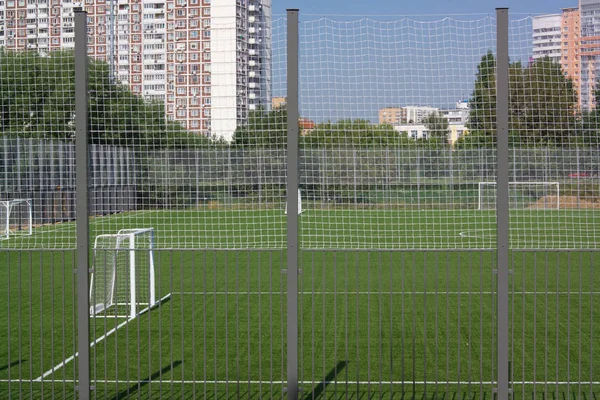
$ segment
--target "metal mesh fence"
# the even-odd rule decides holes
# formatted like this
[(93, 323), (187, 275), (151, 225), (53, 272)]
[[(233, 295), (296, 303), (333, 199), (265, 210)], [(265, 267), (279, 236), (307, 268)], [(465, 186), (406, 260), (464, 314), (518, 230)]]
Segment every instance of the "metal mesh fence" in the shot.
[[(0, 367), (0, 397), (73, 397), (83, 384), (92, 385), (91, 398), (259, 398), (344, 396), (394, 398), (400, 396), (494, 398), (502, 373), (508, 373), (514, 399), (534, 393), (594, 398), (600, 386), (595, 326), (600, 311), (597, 266), (600, 231), (600, 152), (596, 108), (586, 108), (580, 81), (562, 70), (565, 64), (532, 56), (533, 18), (515, 19), (510, 24), (508, 166), (497, 156), (497, 116), (496, 19), (489, 16), (441, 19), (306, 18), (299, 25), (299, 120), (288, 121), (289, 81), (287, 60), (288, 18), (271, 16), (271, 1), (123, 2), (88, 7), (88, 90), (89, 178), (87, 187), (77, 186), (75, 137), (77, 133), (75, 69), (83, 63), (69, 50), (3, 49), (0, 59), (1, 134), (0, 139), (0, 202), (31, 198), (31, 235), (3, 235), (0, 244), (0, 295), (9, 301), (0, 314), (8, 338), (0, 348), (8, 362)], [(127, 313), (89, 312), (89, 286), (81, 276), (101, 273), (103, 259), (119, 251), (122, 274), (104, 274), (104, 287), (145, 287), (154, 299), (132, 309), (125, 295), (120, 304)], [(93, 256), (90, 265), (77, 261), (77, 194), (89, 195), (89, 241), (125, 230), (153, 229), (153, 251), (107, 245)], [(299, 187), (289, 188), (288, 130), (299, 132)], [(286, 199), (299, 189), (298, 237), (294, 247)], [(496, 211), (498, 192), (508, 193), (508, 216), (500, 222)], [(498, 222), (509, 223), (509, 248), (498, 247)], [(495, 183), (499, 172), (509, 173), (508, 189)], [(499, 287), (499, 271), (510, 278), (508, 287)], [(81, 382), (81, 370), (89, 365), (90, 379)], [(511, 255), (509, 264), (499, 264), (499, 253)], [(299, 257), (291, 263), (286, 257), (298, 248)]]

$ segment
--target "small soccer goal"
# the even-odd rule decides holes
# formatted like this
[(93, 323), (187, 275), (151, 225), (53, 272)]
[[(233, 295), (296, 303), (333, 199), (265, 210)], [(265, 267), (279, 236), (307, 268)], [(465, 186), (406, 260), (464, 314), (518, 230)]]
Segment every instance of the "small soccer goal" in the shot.
[(12, 200), (0, 201), (0, 239), (7, 239), (11, 236), (26, 236), (32, 234), (32, 199), (14, 199)]
[[(560, 208), (560, 182), (509, 182), (509, 209), (514, 210), (537, 209), (555, 210)], [(491, 210), (496, 208), (497, 188), (496, 182), (479, 182), (478, 187), (478, 210)]]
[(122, 229), (116, 234), (106, 234), (100, 235), (95, 238), (93, 253), (93, 270), (90, 287), (90, 314), (94, 316), (132, 318), (158, 304), (155, 286), (154, 243), (154, 231), (152, 227), (142, 229)]
[[(303, 212), (302, 207), (302, 203), (301, 192), (298, 188), (298, 215), (302, 213)], [(287, 215), (288, 208), (287, 206), (287, 202), (286, 202), (284, 214)]]

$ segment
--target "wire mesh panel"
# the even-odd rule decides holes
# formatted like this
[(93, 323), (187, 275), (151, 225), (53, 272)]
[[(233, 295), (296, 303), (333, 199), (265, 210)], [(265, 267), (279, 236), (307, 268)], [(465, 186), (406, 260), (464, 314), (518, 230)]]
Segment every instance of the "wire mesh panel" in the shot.
[(2, 361), (0, 367), (0, 398), (73, 398), (77, 384), (77, 375), (74, 362), (62, 369), (54, 375), (51, 368), (76, 353), (77, 326), (75, 277), (73, 270), (75, 263), (75, 252), (71, 250), (4, 251), (0, 252), (0, 296), (3, 300), (0, 315), (2, 323), (0, 349)]
[[(469, 116), (491, 110), (496, 100), (491, 96), (483, 96), (477, 109), (469, 108), (468, 99), (478, 77), (495, 74), (483, 64), (495, 48), (495, 19), (487, 17), (468, 21), (451, 19), (349, 20), (334, 17), (302, 21), (300, 52), (301, 158), (300, 189), (302, 200), (301, 229), (300, 356), (300, 383), (307, 398), (343, 396), (390, 398), (402, 396), (492, 398), (497, 379), (496, 324), (496, 209), (479, 208), (479, 182), (496, 181), (496, 146), (469, 146), (466, 142)], [(493, 117), (482, 122), (490, 130)]]
[[(92, 398), (280, 398), (287, 394), (290, 346), (298, 351), (299, 392), (303, 398), (400, 396), (493, 398), (498, 379), (497, 194), (498, 158), (496, 148), (496, 20), (488, 15), (459, 18), (305, 18), (300, 23), (300, 119), (288, 121), (286, 71), (287, 18), (272, 16), (270, 0), (211, 2), (109, 2), (101, 6), (87, 4), (89, 33), (89, 187), (75, 185), (75, 58), (70, 48), (72, 27), (65, 25), (64, 46), (22, 47), (18, 39), (8, 39), (0, 57), (0, 95), (3, 107), (0, 151), (0, 296), (8, 301), (0, 314), (7, 340), (0, 342), (0, 397), (76, 397), (78, 382), (77, 321), (88, 322)], [(570, 64), (532, 55), (536, 18), (513, 19), (510, 26), (509, 110), (510, 336), (510, 373), (512, 397), (545, 396), (597, 397), (600, 379), (596, 333), (599, 304), (597, 273), (600, 223), (599, 128), (591, 73), (577, 75)], [(287, 265), (288, 125), (300, 132), (298, 205), (299, 232), (298, 293), (287, 287)], [(75, 192), (89, 194), (91, 293), (76, 293), (74, 271), (86, 271), (76, 260)], [(288, 341), (288, 305), (298, 297), (298, 342)], [(76, 314), (80, 299), (89, 299), (92, 309)], [(72, 10), (71, 2), (51, 7)]]
[(487, 397), (495, 385), (495, 306), (494, 251), (455, 252), (351, 250), (307, 250), (302, 252), (302, 274), (300, 282), (300, 382), (305, 398), (326, 398), (340, 396), (389, 398), (407, 396), (430, 398), (446, 396)]
[[(589, 56), (583, 53), (580, 59), (548, 57), (537, 54), (534, 44), (534, 57), (526, 63), (512, 60), (509, 66), (509, 123), (513, 145), (509, 174), (511, 181), (540, 182), (555, 182), (553, 191), (537, 194), (538, 199), (523, 212), (511, 212), (511, 234), (510, 324), (510, 376), (514, 398), (573, 396), (577, 398), (596, 397), (600, 387), (600, 367), (596, 361), (598, 349), (595, 341), (600, 300), (598, 295), (599, 281), (594, 270), (598, 263), (598, 241), (600, 184), (596, 170), (598, 142), (596, 98), (592, 107), (587, 94), (595, 84), (579, 66)], [(568, 24), (572, 10), (566, 9), (562, 15), (553, 17), (561, 25), (552, 29), (563, 34), (566, 55), (569, 43), (581, 33), (583, 45), (587, 33), (576, 25), (570, 34)], [(511, 46), (516, 49), (530, 48), (530, 42), (521, 33), (530, 32), (530, 21), (524, 20), (511, 23)], [(588, 27), (591, 20), (588, 11), (581, 7), (581, 24)], [(533, 20), (534, 36), (538, 27), (549, 21), (540, 17)]]

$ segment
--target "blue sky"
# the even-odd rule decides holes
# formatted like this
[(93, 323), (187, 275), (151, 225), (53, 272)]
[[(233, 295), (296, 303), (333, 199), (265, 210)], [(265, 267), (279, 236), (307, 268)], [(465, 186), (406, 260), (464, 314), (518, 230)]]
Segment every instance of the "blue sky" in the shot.
[(562, 8), (576, 6), (578, 1), (554, 0), (504, 0), (500, 2), (484, 0), (370, 0), (365, 1), (331, 0), (274, 0), (273, 32), (273, 96), (286, 96), (285, 52), (286, 8), (299, 8), (301, 15), (300, 38), (300, 114), (317, 122), (362, 118), (378, 122), (378, 110), (384, 107), (413, 105), (452, 108), (456, 102), (469, 98), (473, 90), (478, 64), (487, 51), (495, 52), (495, 7), (509, 7), (510, 17), (510, 60), (528, 62), (532, 53), (532, 15), (559, 13)]
[(373, 15), (377, 14), (386, 15), (393, 14), (397, 15), (420, 14), (452, 14), (493, 13), (496, 7), (508, 7), (512, 13), (529, 13), (542, 14), (559, 12), (563, 8), (577, 6), (578, 1), (572, 0), (445, 0), (356, 0), (273, 0), (273, 14), (284, 14), (287, 8), (299, 8), (301, 13), (325, 15), (340, 14)]

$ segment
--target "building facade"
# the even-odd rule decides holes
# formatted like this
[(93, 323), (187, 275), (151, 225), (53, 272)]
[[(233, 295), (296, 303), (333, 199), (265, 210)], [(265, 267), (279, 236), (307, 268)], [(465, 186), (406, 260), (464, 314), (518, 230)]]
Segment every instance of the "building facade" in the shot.
[(406, 120), (406, 110), (401, 107), (387, 107), (379, 110), (379, 124), (385, 124), (394, 125), (404, 123)]
[(533, 18), (533, 60), (548, 57), (559, 64), (561, 57), (561, 30), (562, 14), (554, 14), (550, 15), (537, 16)]
[(580, 24), (581, 28), (580, 49), (580, 103), (582, 109), (588, 110), (595, 106), (593, 98), (594, 88), (596, 84), (596, 80), (599, 75), (600, 61), (600, 0), (580, 0)]
[(271, 0), (86, 0), (79, 2), (59, 0), (0, 0), (0, 45), (10, 49), (36, 49), (43, 52), (74, 47), (74, 8), (81, 6), (88, 14), (88, 52), (90, 56), (107, 62), (113, 82), (127, 85), (133, 93), (164, 104), (168, 119), (177, 121), (190, 131), (231, 139), (236, 127), (247, 118), (248, 111), (260, 105), (270, 108), (271, 88)]
[(565, 75), (572, 80), (578, 93), (578, 99), (579, 107), (581, 107), (581, 102), (580, 95), (581, 91), (580, 70), (580, 35), (581, 31), (580, 26), (580, 14), (578, 8), (566, 8), (562, 10), (561, 32), (562, 30), (561, 45), (561, 58), (560, 62)]
[(387, 107), (379, 110), (379, 124), (386, 124), (395, 125), (402, 124), (419, 124), (433, 112), (439, 112), (438, 108), (423, 106), (408, 106), (404, 107)]

